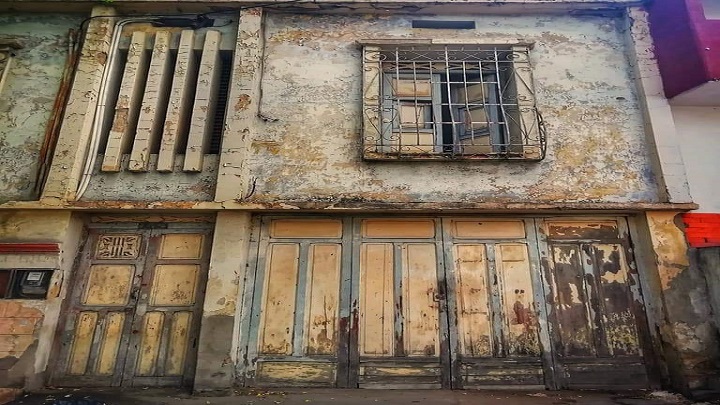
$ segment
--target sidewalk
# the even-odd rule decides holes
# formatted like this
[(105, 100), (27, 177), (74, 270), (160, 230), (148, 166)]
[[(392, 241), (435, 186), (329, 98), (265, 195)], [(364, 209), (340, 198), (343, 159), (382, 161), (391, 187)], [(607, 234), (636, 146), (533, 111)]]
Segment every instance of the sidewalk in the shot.
[(163, 389), (131, 389), (127, 390), (111, 389), (57, 389), (22, 396), (9, 404), (16, 405), (159, 405), (165, 404), (196, 405), (375, 405), (387, 404), (408, 405), (420, 404), (441, 405), (679, 405), (686, 405), (692, 403), (678, 395), (662, 392), (543, 391), (522, 392), (512, 391), (382, 390), (303, 389), (267, 390), (254, 389), (238, 390), (233, 396), (215, 397), (192, 396), (182, 391)]

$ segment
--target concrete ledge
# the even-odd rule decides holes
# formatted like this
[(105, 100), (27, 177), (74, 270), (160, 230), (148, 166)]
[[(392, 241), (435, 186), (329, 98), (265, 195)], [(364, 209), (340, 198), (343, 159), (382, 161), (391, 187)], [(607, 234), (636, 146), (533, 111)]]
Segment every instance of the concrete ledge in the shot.
[(73, 201), (46, 200), (29, 202), (13, 202), (0, 204), (0, 210), (60, 210), (83, 211), (102, 210), (107, 212), (172, 211), (188, 210), (199, 211), (218, 211), (231, 210), (287, 212), (306, 212), (341, 213), (372, 211), (376, 213), (404, 211), (418, 213), (470, 213), (474, 214), (509, 213), (565, 213), (569, 211), (576, 213), (588, 212), (623, 213), (654, 211), (689, 211), (697, 209), (699, 205), (692, 203), (626, 202), (622, 203), (608, 202), (474, 202), (462, 201), (430, 202), (406, 201), (366, 201), (356, 198), (325, 199), (319, 198), (312, 200), (240, 201), (214, 202), (180, 201)]

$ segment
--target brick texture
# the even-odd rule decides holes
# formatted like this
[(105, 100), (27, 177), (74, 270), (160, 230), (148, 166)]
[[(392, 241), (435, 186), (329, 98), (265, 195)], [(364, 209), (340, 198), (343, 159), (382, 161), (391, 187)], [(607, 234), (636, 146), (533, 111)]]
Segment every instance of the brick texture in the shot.
[(686, 237), (690, 246), (695, 248), (706, 247), (715, 247), (720, 246), (720, 214), (710, 213), (688, 213), (683, 215), (683, 221), (686, 227)]

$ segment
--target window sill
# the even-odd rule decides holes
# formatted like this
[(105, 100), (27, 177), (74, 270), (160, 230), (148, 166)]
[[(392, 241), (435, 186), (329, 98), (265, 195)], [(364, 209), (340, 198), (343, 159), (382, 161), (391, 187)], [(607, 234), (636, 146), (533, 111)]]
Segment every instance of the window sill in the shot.
[(425, 154), (413, 153), (387, 152), (381, 152), (365, 151), (363, 154), (363, 160), (370, 161), (518, 161), (539, 162), (545, 157), (537, 151), (533, 151), (528, 153), (501, 153), (489, 155), (467, 155), (448, 153), (429, 153)]

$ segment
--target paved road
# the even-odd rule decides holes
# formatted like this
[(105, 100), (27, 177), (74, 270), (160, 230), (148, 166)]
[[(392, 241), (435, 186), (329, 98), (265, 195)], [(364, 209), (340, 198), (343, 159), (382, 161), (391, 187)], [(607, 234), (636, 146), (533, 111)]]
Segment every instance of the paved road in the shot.
[(129, 390), (107, 389), (86, 390), (68, 389), (56, 389), (24, 396), (9, 404), (16, 405), (159, 405), (167, 404), (192, 405), (377, 405), (385, 404), (402, 405), (424, 404), (433, 405), (687, 405), (692, 403), (677, 395), (663, 392), (619, 392), (573, 391), (529, 391), (525, 392), (487, 391), (357, 390), (321, 389), (261, 390), (238, 390), (231, 396), (216, 397), (202, 396), (192, 396), (182, 391), (161, 389), (135, 389)]

